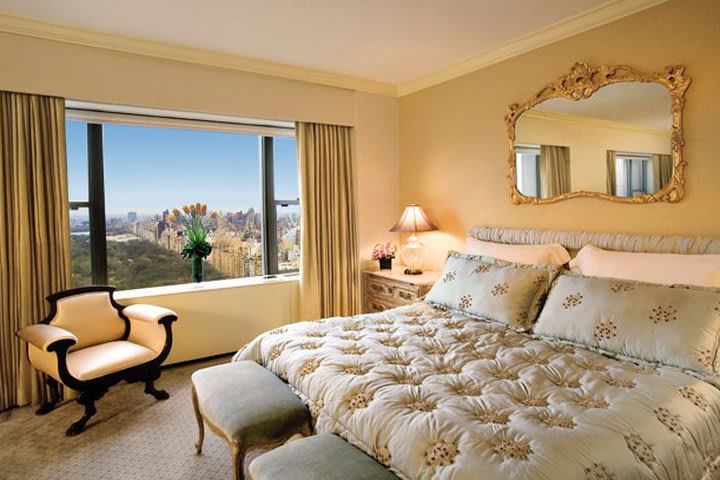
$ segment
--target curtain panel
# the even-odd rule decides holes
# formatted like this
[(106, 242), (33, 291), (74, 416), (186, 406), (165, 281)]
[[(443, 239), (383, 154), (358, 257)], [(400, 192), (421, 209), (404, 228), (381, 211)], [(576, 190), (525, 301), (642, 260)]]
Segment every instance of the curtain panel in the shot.
[(359, 262), (357, 252), (355, 192), (353, 160), (351, 150), (351, 127), (300, 122), (296, 127), (300, 183), (302, 227), (301, 244), (301, 292), (302, 318), (308, 320), (337, 316), (347, 316), (357, 314), (360, 309), (360, 293)]
[(612, 150), (606, 150), (606, 168), (607, 172), (606, 177), (606, 193), (613, 196), (617, 195), (617, 184), (616, 177), (617, 173), (616, 166), (616, 151)]
[(541, 145), (539, 163), (540, 178), (541, 198), (549, 198), (571, 192), (570, 161), (570, 147), (547, 145)]
[(652, 154), (653, 170), (653, 176), (655, 191), (659, 191), (669, 183), (673, 174), (673, 160), (672, 155), (666, 154)]
[(64, 99), (0, 91), (0, 299), (0, 409), (43, 401), (46, 393), (42, 379), (30, 366), (26, 358), (25, 347), (14, 334), (21, 327), (39, 322), (50, 312), (45, 296), (69, 288), (71, 281), (69, 222), (65, 136)]

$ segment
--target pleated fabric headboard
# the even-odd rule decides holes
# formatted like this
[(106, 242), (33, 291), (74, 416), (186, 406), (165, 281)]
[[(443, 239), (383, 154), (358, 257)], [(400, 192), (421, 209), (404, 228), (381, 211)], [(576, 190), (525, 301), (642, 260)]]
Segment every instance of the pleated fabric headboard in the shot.
[(701, 254), (720, 254), (720, 237), (675, 236), (593, 232), (500, 228), (500, 227), (475, 226), (470, 229), (469, 236), (480, 240), (506, 244), (529, 245), (558, 243), (564, 246), (574, 256), (584, 246), (589, 244), (606, 250), (653, 253)]

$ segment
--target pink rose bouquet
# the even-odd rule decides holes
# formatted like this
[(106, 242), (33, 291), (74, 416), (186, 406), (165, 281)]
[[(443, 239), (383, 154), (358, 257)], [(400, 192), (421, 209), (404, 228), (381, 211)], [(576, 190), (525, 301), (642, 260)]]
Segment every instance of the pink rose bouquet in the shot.
[(379, 243), (374, 246), (372, 254), (372, 259), (375, 260), (387, 259), (391, 259), (395, 257), (396, 249), (395, 245), (389, 242), (384, 243)]

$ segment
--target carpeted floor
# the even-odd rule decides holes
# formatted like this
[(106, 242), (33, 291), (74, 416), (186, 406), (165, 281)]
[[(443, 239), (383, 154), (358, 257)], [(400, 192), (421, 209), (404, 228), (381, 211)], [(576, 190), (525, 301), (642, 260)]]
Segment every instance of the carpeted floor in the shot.
[(229, 361), (229, 357), (165, 370), (156, 385), (171, 394), (170, 400), (158, 401), (143, 393), (143, 383), (121, 384), (113, 388), (97, 403), (98, 413), (91, 420), (85, 432), (75, 437), (65, 437), (65, 429), (81, 416), (83, 408), (75, 402), (66, 403), (44, 416), (34, 416), (35, 407), (18, 408), (0, 414), (0, 479), (150, 479), (154, 480), (185, 479), (232, 479), (230, 450), (226, 443), (206, 429), (205, 441), (202, 455), (195, 455), (194, 443), (197, 437), (197, 426), (190, 399), (190, 376), (193, 371), (210, 365)]

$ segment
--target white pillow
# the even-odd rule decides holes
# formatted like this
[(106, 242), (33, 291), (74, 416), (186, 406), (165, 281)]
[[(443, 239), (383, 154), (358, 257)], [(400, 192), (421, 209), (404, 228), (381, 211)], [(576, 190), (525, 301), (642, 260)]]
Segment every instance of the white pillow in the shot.
[(569, 262), (571, 258), (567, 250), (561, 244), (529, 245), (516, 245), (488, 242), (469, 237), (468, 236), (464, 253), (474, 255), (478, 255), (491, 257), (510, 262), (534, 265), (540, 264), (560, 266)]
[(720, 287), (720, 255), (715, 254), (697, 255), (623, 252), (607, 251), (591, 245), (587, 245), (580, 250), (577, 255), (570, 263), (571, 271), (586, 276), (592, 276), (631, 280), (668, 285), (679, 284), (712, 287)]

